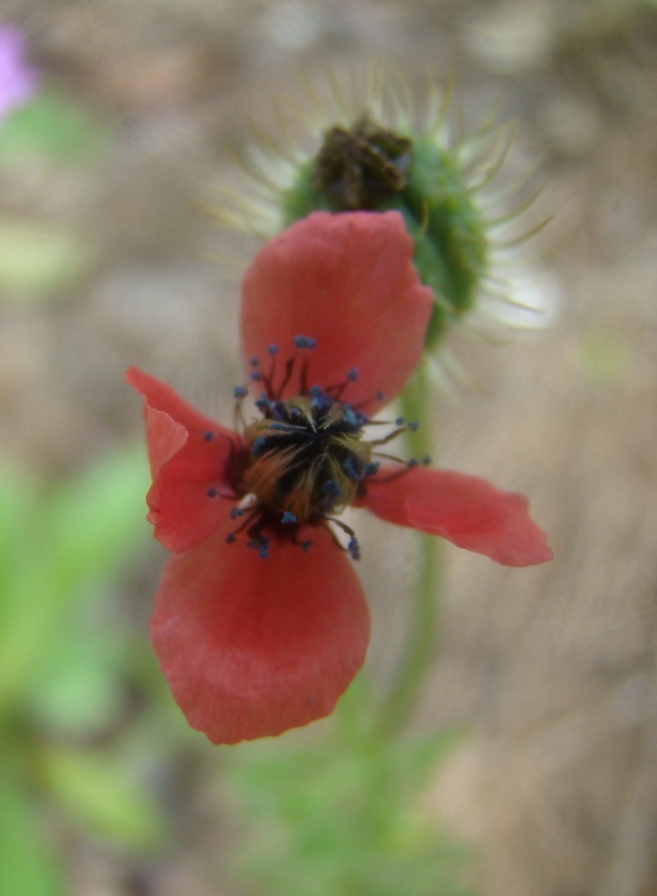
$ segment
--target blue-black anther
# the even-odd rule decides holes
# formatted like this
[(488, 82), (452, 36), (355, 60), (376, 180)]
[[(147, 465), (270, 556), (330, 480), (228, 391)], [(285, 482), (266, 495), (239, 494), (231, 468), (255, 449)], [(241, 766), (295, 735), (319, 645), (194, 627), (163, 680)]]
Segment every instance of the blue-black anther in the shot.
[(349, 426), (360, 428), (360, 424), (357, 416), (353, 409), (348, 404), (344, 404), (342, 409), (344, 422)]
[(429, 465), (433, 462), (430, 456), (427, 455), (423, 457), (422, 462), (425, 465)]
[(297, 522), (297, 519), (295, 515), (288, 511), (285, 511), (280, 519), (283, 524), (293, 524)]
[(233, 519), (234, 520), (241, 516), (246, 512), (242, 509), (238, 507), (232, 507), (230, 515), (232, 520)]
[(380, 463), (373, 461), (367, 463), (363, 471), (363, 478), (374, 475), (378, 472), (380, 468)]
[(418, 466), (418, 461), (416, 458), (412, 458), (407, 461), (407, 467), (409, 468), (413, 468), (417, 466)]
[(260, 381), (262, 378), (262, 374), (260, 371), (256, 370), (251, 373), (250, 378), (254, 381)]
[(239, 399), (244, 397), (248, 394), (248, 390), (243, 386), (239, 385), (234, 388), (234, 395), (235, 399)]
[(405, 418), (402, 416), (400, 416), (396, 418), (395, 423), (397, 426), (403, 426), (405, 423)]
[(257, 551), (259, 556), (263, 559), (269, 559), (269, 546), (270, 538), (260, 535), (247, 542), (246, 547)]
[(213, 487), (211, 487), (207, 489), (206, 493), (208, 497), (213, 498), (217, 496), (217, 490)]
[(317, 341), (315, 338), (313, 338), (301, 335), (294, 336), (294, 346), (298, 349), (314, 349), (316, 345)]
[(347, 548), (353, 560), (360, 560), (360, 547), (358, 542), (355, 536), (352, 536), (348, 544)]
[(361, 477), (361, 475), (354, 465), (354, 461), (353, 457), (348, 457), (342, 464), (343, 469), (349, 478), (353, 480), (359, 480)]
[(319, 414), (327, 413), (333, 406), (334, 402), (332, 398), (324, 392), (321, 391), (313, 397), (311, 401), (311, 408)]
[(274, 422), (270, 424), (269, 429), (273, 431), (278, 431), (287, 432), (289, 427), (284, 424), (279, 422)]
[(249, 362), (251, 366), (255, 367), (259, 366), (259, 359), (255, 356), (253, 356), (250, 360)]
[(414, 432), (418, 430), (420, 426), (420, 422), (414, 421), (408, 423), (408, 429), (412, 432)]
[(268, 346), (268, 353), (273, 356), (277, 354), (279, 350), (278, 346), (274, 344)]
[(302, 543), (301, 541), (300, 546), (304, 553), (307, 553), (310, 547), (312, 546), (313, 542), (312, 540), (308, 540), (303, 542)]
[(349, 370), (346, 375), (347, 380), (354, 382), (358, 379), (358, 369), (354, 367)]
[(233, 533), (231, 533), (226, 536), (225, 542), (229, 544), (234, 543), (236, 540), (236, 535)]
[(322, 492), (328, 496), (335, 498), (342, 496), (342, 490), (339, 485), (335, 480), (329, 479), (324, 484), (322, 488)]
[(204, 433), (203, 437), (205, 441), (210, 442), (214, 437), (214, 433), (209, 431), (208, 431)]
[(254, 457), (258, 457), (266, 448), (267, 442), (267, 438), (264, 436), (257, 436), (254, 440), (251, 446), (251, 452)]
[(385, 398), (385, 393), (382, 391), (378, 391), (376, 394), (376, 400), (379, 401), (383, 401)]

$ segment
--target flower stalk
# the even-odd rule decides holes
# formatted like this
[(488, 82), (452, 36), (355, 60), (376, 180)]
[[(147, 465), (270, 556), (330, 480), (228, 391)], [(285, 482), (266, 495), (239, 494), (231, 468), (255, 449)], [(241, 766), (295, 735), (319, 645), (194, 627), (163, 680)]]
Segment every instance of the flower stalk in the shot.
[[(441, 543), (429, 535), (419, 532), (418, 571), (411, 617), (407, 637), (396, 678), (380, 710), (380, 727), (387, 735), (397, 734), (406, 724), (417, 702), (434, 655), (437, 638), (440, 609), (440, 591), (442, 580)], [(422, 421), (422, 426), (407, 433), (406, 438), (410, 453), (419, 457), (430, 456), (435, 461), (428, 366), (426, 361), (419, 365), (413, 377), (400, 397), (401, 410), (406, 419)]]

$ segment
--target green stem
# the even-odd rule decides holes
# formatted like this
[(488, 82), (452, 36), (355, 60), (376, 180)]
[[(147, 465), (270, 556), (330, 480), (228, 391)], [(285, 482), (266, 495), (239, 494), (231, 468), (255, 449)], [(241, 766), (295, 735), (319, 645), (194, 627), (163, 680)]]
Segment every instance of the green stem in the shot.
[[(394, 734), (403, 728), (414, 706), (433, 656), (437, 630), (440, 571), (439, 541), (433, 536), (420, 534), (419, 567), (414, 609), (403, 654), (400, 661), (398, 675), (381, 709), (380, 718), (381, 727), (389, 734)], [(426, 455), (432, 456), (432, 427), (430, 417), (430, 391), (427, 368), (422, 364), (401, 397), (402, 414), (409, 421), (417, 420), (422, 424), (418, 430), (408, 434), (408, 444), (414, 456), (421, 460)]]

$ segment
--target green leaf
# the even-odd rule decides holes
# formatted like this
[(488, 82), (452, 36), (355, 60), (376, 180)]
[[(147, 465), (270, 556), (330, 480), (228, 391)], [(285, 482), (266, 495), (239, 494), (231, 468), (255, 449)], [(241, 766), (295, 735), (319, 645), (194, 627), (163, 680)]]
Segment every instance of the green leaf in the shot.
[(81, 106), (64, 94), (49, 90), (42, 90), (37, 93), (30, 102), (16, 109), (4, 120), (0, 133), (0, 160), (22, 159), (31, 156), (40, 156), (58, 163), (78, 164), (97, 157), (104, 149), (106, 142), (106, 129)]
[(123, 846), (139, 852), (147, 852), (161, 845), (165, 837), (165, 829), (161, 815), (154, 803), (123, 768), (111, 756), (80, 751), (50, 751), (43, 757), (43, 771), (46, 785), (59, 803), (83, 830), (114, 841)]
[(120, 672), (120, 645), (117, 638), (81, 624), (76, 618), (70, 621), (65, 631), (56, 631), (48, 647), (39, 675), (33, 679), (29, 701), (30, 715), (39, 727), (57, 738), (66, 737), (71, 738), (88, 737), (110, 725), (118, 715), (123, 705), (123, 683)]
[(23, 533), (22, 549), (12, 558), (18, 563), (11, 576), (12, 587), (0, 598), (4, 623), (0, 632), (0, 705), (17, 698), (29, 685), (58, 630), (67, 623), (69, 613), (84, 594), (84, 590), (115, 572), (148, 537), (148, 529), (143, 520), (143, 502), (149, 476), (142, 450), (132, 449), (111, 456), (72, 481), (60, 487), (51, 496), (41, 495), (39, 513), (28, 531)]
[(54, 584), (57, 589), (71, 589), (88, 581), (102, 579), (115, 570), (119, 564), (147, 541), (149, 530), (144, 522), (145, 510), (145, 496), (149, 483), (148, 466), (142, 445), (109, 456), (63, 487), (55, 495), (44, 521), (50, 535), (54, 566)]
[(27, 788), (13, 770), (4, 766), (0, 771), (0, 893), (7, 896), (64, 896), (66, 889), (63, 870), (55, 856), (50, 850), (40, 825), (40, 816), (32, 802)]
[(238, 811), (250, 822), (247, 843), (237, 866), (246, 879), (264, 887), (271, 896), (350, 896), (433, 896), (437, 892), (449, 896), (465, 893), (459, 879), (468, 852), (434, 826), (421, 808), (420, 795), (431, 772), (458, 736), (450, 732), (393, 741), (367, 723), (360, 726), (355, 718), (359, 704), (364, 716), (371, 716), (371, 710), (361, 702), (367, 690), (353, 688), (339, 714), (346, 715), (334, 729), (335, 737), (318, 743), (297, 744), (290, 738), (243, 747), (229, 756), (227, 774), (230, 790), (238, 799)]
[(20, 571), (26, 562), (25, 552), (29, 533), (32, 528), (38, 509), (39, 491), (37, 483), (16, 469), (8, 467), (0, 467), (0, 632), (6, 629), (8, 604), (14, 599), (18, 599), (21, 588), (21, 580)]

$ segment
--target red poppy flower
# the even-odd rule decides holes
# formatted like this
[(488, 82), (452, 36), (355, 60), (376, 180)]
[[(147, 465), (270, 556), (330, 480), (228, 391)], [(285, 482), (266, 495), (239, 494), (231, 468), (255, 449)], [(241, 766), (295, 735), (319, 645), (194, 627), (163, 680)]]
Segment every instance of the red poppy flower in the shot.
[[(369, 613), (351, 559), (360, 556), (356, 535), (338, 516), (348, 504), (364, 507), (384, 520), (439, 535), (460, 546), (514, 567), (540, 563), (552, 557), (543, 532), (529, 519), (525, 497), (499, 491), (482, 479), (392, 459), (377, 450), (409, 426), (399, 419), (386, 430), (369, 417), (398, 394), (419, 361), (432, 301), (431, 291), (420, 284), (412, 263), (413, 247), (398, 213), (316, 213), (296, 224), (263, 246), (243, 279), (242, 346), (258, 415), (234, 433), (195, 411), (164, 384), (132, 367), (126, 380), (143, 395), (152, 484), (147, 500), (156, 538), (175, 555), (166, 564), (150, 628), (153, 644), (174, 696), (190, 724), (219, 744), (281, 733), (327, 715), (363, 663), (369, 638)], [(236, 387), (237, 417), (241, 419), (247, 388)], [(372, 430), (385, 435), (368, 440), (363, 436)]]

